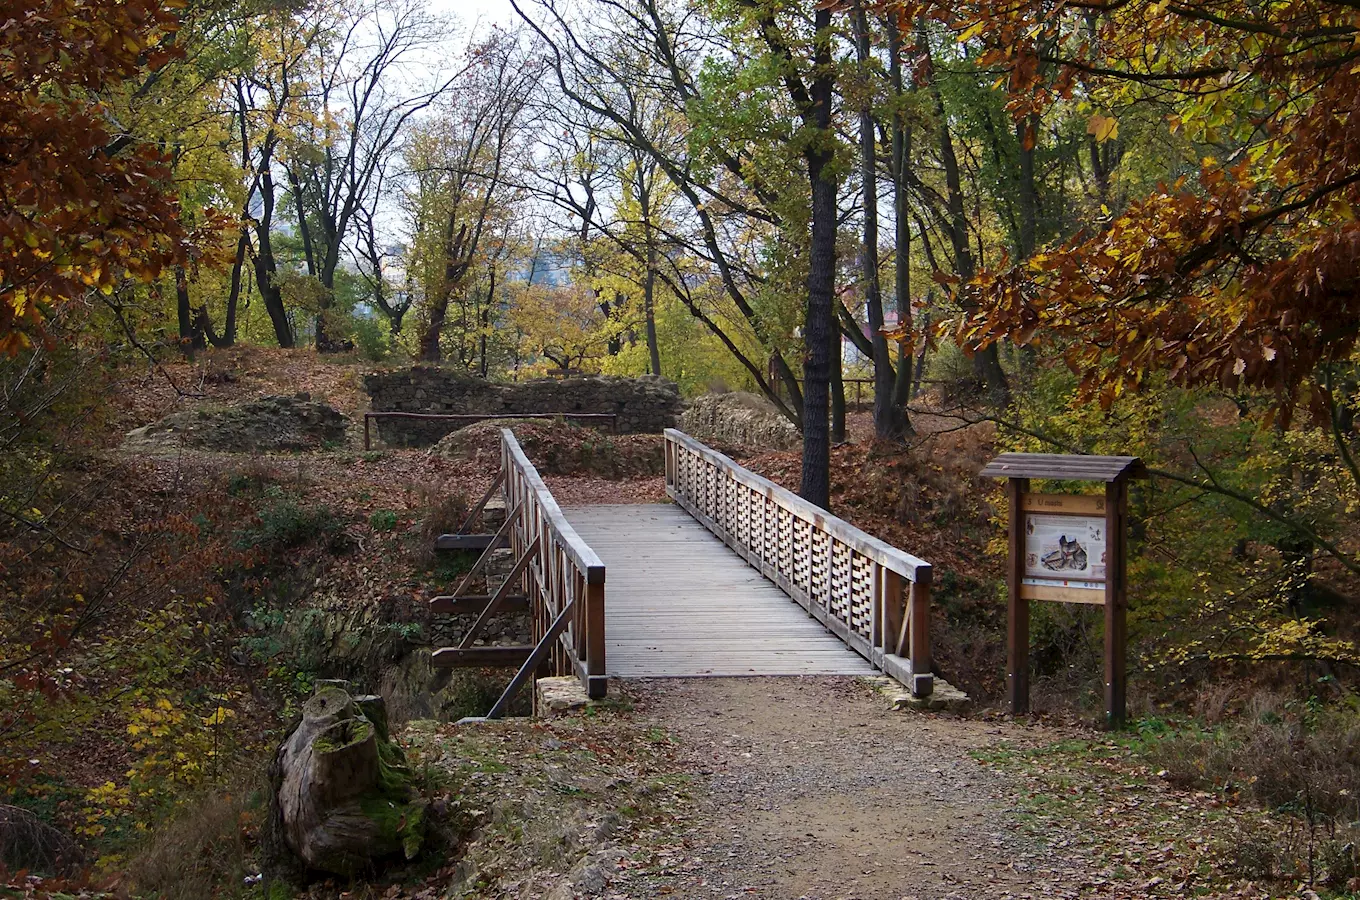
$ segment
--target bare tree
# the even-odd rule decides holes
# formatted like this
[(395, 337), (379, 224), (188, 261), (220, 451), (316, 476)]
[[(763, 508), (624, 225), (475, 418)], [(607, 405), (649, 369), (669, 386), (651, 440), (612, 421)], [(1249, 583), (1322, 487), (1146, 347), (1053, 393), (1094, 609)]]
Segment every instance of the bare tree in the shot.
[[(776, 211), (779, 198), (742, 142), (712, 142), (704, 146), (702, 159), (693, 154), (687, 122), (680, 116), (680, 140), (671, 140), (672, 132), (658, 132), (645, 113), (653, 101), (678, 113), (701, 96), (695, 71), (704, 51), (722, 43), (691, 7), (665, 0), (625, 0), (591, 5), (589, 19), (570, 19), (557, 0), (511, 0), (518, 13), (543, 40), (563, 103), (559, 113), (594, 141), (612, 142), (646, 156), (677, 190), (687, 206), (688, 227), (667, 232), (664, 238), (706, 269), (730, 306), (731, 316), (701, 302), (694, 285), (695, 271), (685, 272), (663, 260), (657, 275), (742, 365), (759, 388), (792, 422), (803, 424), (802, 389), (784, 354), (793, 336), (756, 307), (767, 285), (753, 234), (763, 233), (773, 242), (782, 220)], [(580, 215), (583, 229), (592, 221), (602, 235), (617, 238), (611, 228), (613, 211), (587, 191), (582, 199), (581, 180), (566, 172), (557, 172), (557, 201)], [(752, 358), (742, 334), (731, 333), (726, 321), (742, 322), (769, 359)], [(629, 242), (622, 247), (647, 266), (647, 250)]]
[[(235, 101), (234, 128), (247, 185), (242, 212), (243, 225), (231, 278), (232, 292), (228, 299), (228, 336), (234, 331), (234, 301), (239, 296), (241, 269), (247, 255), (251, 260), (259, 291), (280, 347), (293, 348), (296, 339), (282, 296), (272, 238), (277, 199), (274, 176), (278, 153), (297, 110), (299, 85), (303, 82), (304, 61), (324, 35), (324, 21), (319, 17), (280, 13), (268, 16), (256, 39), (258, 43), (251, 67), (236, 78), (232, 87)], [(254, 246), (250, 239), (250, 231), (254, 231)]]
[(473, 62), (459, 91), (437, 107), (437, 115), (414, 136), (405, 154), (412, 181), (407, 204), (417, 239), (414, 243), (426, 269), (419, 356), (423, 361), (438, 362), (442, 358), (441, 343), (451, 303), (463, 293), (499, 204), (507, 202), (516, 189), (508, 171), (525, 151), (526, 111), (542, 72), (514, 34), (497, 33), (473, 48), (470, 55)]
[[(307, 99), (311, 115), (293, 129), (283, 167), (293, 196), (308, 274), (320, 281), (321, 312), (316, 321), (316, 345), (319, 350), (331, 349), (333, 342), (327, 333), (325, 311), (334, 301), (335, 276), (350, 229), (361, 214), (373, 225), (373, 204), (387, 164), (412, 118), (443, 96), (466, 69), (422, 78), (420, 70), (448, 37), (449, 24), (428, 12), (422, 0), (365, 0), (345, 13), (327, 42), (319, 46), (313, 60), (315, 84)], [(427, 83), (411, 91), (409, 84), (419, 79)]]
[(388, 281), (387, 274), (390, 264), (399, 260), (402, 254), (393, 250), (388, 237), (379, 227), (380, 207), (384, 202), (390, 181), (388, 171), (393, 158), (385, 157), (376, 168), (372, 191), (355, 208), (354, 219), (356, 235), (350, 250), (356, 271), (367, 288), (367, 298), (387, 320), (391, 334), (395, 339), (401, 332), (405, 316), (412, 306), (414, 295), (408, 290), (394, 289)]

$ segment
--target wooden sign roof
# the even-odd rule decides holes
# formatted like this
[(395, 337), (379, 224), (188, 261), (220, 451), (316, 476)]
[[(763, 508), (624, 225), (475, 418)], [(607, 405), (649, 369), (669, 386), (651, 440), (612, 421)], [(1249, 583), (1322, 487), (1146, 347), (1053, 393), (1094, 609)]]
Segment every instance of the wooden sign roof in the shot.
[(1111, 482), (1127, 478), (1147, 478), (1148, 473), (1140, 458), (1127, 456), (1104, 456), (1061, 454), (1003, 453), (986, 465), (981, 475), (1002, 478), (1027, 478)]

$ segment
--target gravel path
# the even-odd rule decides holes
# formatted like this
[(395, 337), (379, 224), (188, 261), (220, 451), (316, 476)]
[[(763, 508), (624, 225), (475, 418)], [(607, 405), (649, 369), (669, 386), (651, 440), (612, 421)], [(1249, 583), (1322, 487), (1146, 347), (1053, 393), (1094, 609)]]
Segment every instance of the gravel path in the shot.
[(862, 682), (844, 678), (710, 679), (630, 682), (638, 719), (663, 729), (677, 741), (679, 757), (696, 776), (697, 807), (676, 836), (675, 865), (665, 873), (621, 877), (610, 884), (609, 897), (776, 898), (780, 900), (986, 898), (1099, 897), (1084, 859), (1061, 856), (1019, 833), (1009, 801), (1024, 788), (974, 762), (968, 751), (1024, 735), (1010, 726), (889, 710), (887, 701)]

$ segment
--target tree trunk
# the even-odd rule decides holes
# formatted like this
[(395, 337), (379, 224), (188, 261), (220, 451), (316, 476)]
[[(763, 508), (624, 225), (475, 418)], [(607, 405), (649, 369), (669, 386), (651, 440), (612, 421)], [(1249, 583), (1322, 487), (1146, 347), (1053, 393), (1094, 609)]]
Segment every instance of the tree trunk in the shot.
[(448, 300), (447, 296), (438, 297), (430, 306), (427, 322), (419, 340), (419, 361), (430, 363), (440, 363), (441, 357), (440, 340), (447, 316)]
[(280, 348), (291, 348), (295, 347), (295, 339), (278, 284), (276, 261), (272, 250), (271, 229), (275, 201), (273, 180), (268, 170), (269, 154), (263, 156), (260, 187), (263, 204), (263, 214), (256, 224), (257, 250), (254, 264), (257, 285), (274, 329)]
[[(884, 320), (880, 279), (878, 243), (879, 237), (877, 152), (870, 92), (866, 92), (866, 99), (860, 113), (860, 163), (863, 197), (863, 236), (861, 254), (861, 276), (871, 340), (874, 377), (874, 415), (875, 437), (880, 440), (898, 440), (907, 433), (907, 419), (902, 405), (894, 402), (896, 378), (886, 338), (883, 334)], [(868, 18), (861, 3), (853, 12), (858, 60), (864, 65), (871, 57), (871, 48)]]
[(1037, 240), (1038, 196), (1034, 165), (1039, 124), (1038, 115), (1031, 115), (1023, 122), (1016, 125), (1019, 148), (1019, 174), (1018, 193), (1020, 216), (1018, 260), (1027, 260), (1035, 252)]
[(181, 352), (192, 358), (195, 348), (192, 311), (186, 273), (183, 267), (176, 265), (173, 270), (177, 307), (178, 337)]
[[(913, 320), (910, 289), (911, 223), (908, 207), (908, 170), (910, 163), (912, 133), (901, 108), (904, 89), (901, 61), (901, 37), (896, 17), (890, 14), (886, 19), (889, 48), (889, 74), (895, 103), (892, 115), (891, 149), (892, 159), (895, 259), (895, 306), (898, 316), (898, 326), (909, 339), (912, 335)], [(896, 376), (893, 388), (892, 405), (902, 411), (904, 435), (913, 432), (905, 407), (916, 391), (911, 372), (910, 342), (898, 342)]]
[(810, 92), (812, 108), (808, 113), (819, 133), (820, 140), (812, 143), (805, 152), (811, 188), (811, 232), (804, 335), (806, 345), (804, 367), (803, 460), (800, 493), (803, 498), (827, 510), (830, 505), (829, 469), (830, 465), (829, 393), (832, 370), (832, 350), (836, 332), (834, 284), (836, 266), (837, 186), (832, 166), (833, 154), (824, 144), (830, 143), (834, 78), (831, 62), (830, 8), (820, 8), (815, 12), (814, 25), (816, 30), (814, 60), (815, 71)]
[(223, 330), (221, 336), (212, 341), (215, 347), (224, 348), (233, 346), (236, 340), (237, 324), (237, 313), (245, 260), (249, 249), (249, 231), (242, 227), (231, 271), (229, 291), (227, 298)]
[(659, 377), (662, 373), (654, 305), (655, 284), (656, 278), (654, 267), (655, 252), (653, 248), (649, 248), (649, 258), (648, 269), (644, 281), (644, 307), (646, 340), (649, 354), (649, 369), (651, 374)]
[(424, 804), (411, 786), (411, 776), (398, 747), (391, 742), (380, 697), (353, 698), (337, 687), (323, 687), (305, 704), (301, 721), (277, 750), (270, 776), (274, 793), (270, 813), (287, 847), (310, 868), (349, 877), (369, 868), (381, 857), (400, 853), (410, 860), (420, 850), (424, 829)]
[[(930, 60), (931, 90), (939, 121), (941, 158), (945, 174), (950, 225), (948, 229), (960, 286), (967, 285), (975, 275), (975, 264), (969, 245), (969, 237), (959, 165), (953, 144), (942, 94), (936, 82), (933, 60)], [(992, 344), (973, 353), (974, 373), (985, 388), (987, 402), (997, 406), (1005, 406), (1009, 401), (1009, 385), (1000, 364), (997, 345)]]
[(843, 373), (843, 347), (840, 329), (836, 328), (832, 337), (830, 400), (831, 411), (830, 424), (830, 440), (833, 445), (843, 443), (846, 438), (846, 400)]
[(479, 370), (482, 378), (488, 377), (489, 369), (487, 357), (488, 334), (490, 326), (490, 313), (496, 288), (497, 266), (490, 266), (488, 291), (485, 303), (480, 311), (479, 320)]

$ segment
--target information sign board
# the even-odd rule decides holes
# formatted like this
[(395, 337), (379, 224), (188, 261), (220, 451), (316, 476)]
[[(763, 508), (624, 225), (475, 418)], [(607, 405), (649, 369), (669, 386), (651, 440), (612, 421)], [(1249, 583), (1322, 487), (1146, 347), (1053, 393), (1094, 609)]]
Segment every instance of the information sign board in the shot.
[(1024, 554), (1019, 595), (1026, 599), (1098, 604), (1104, 604), (1107, 572), (1107, 522), (1102, 508), (1097, 516), (1089, 514), (1104, 506), (1103, 499), (1084, 495), (1025, 494), (1022, 498), (1024, 522)]

